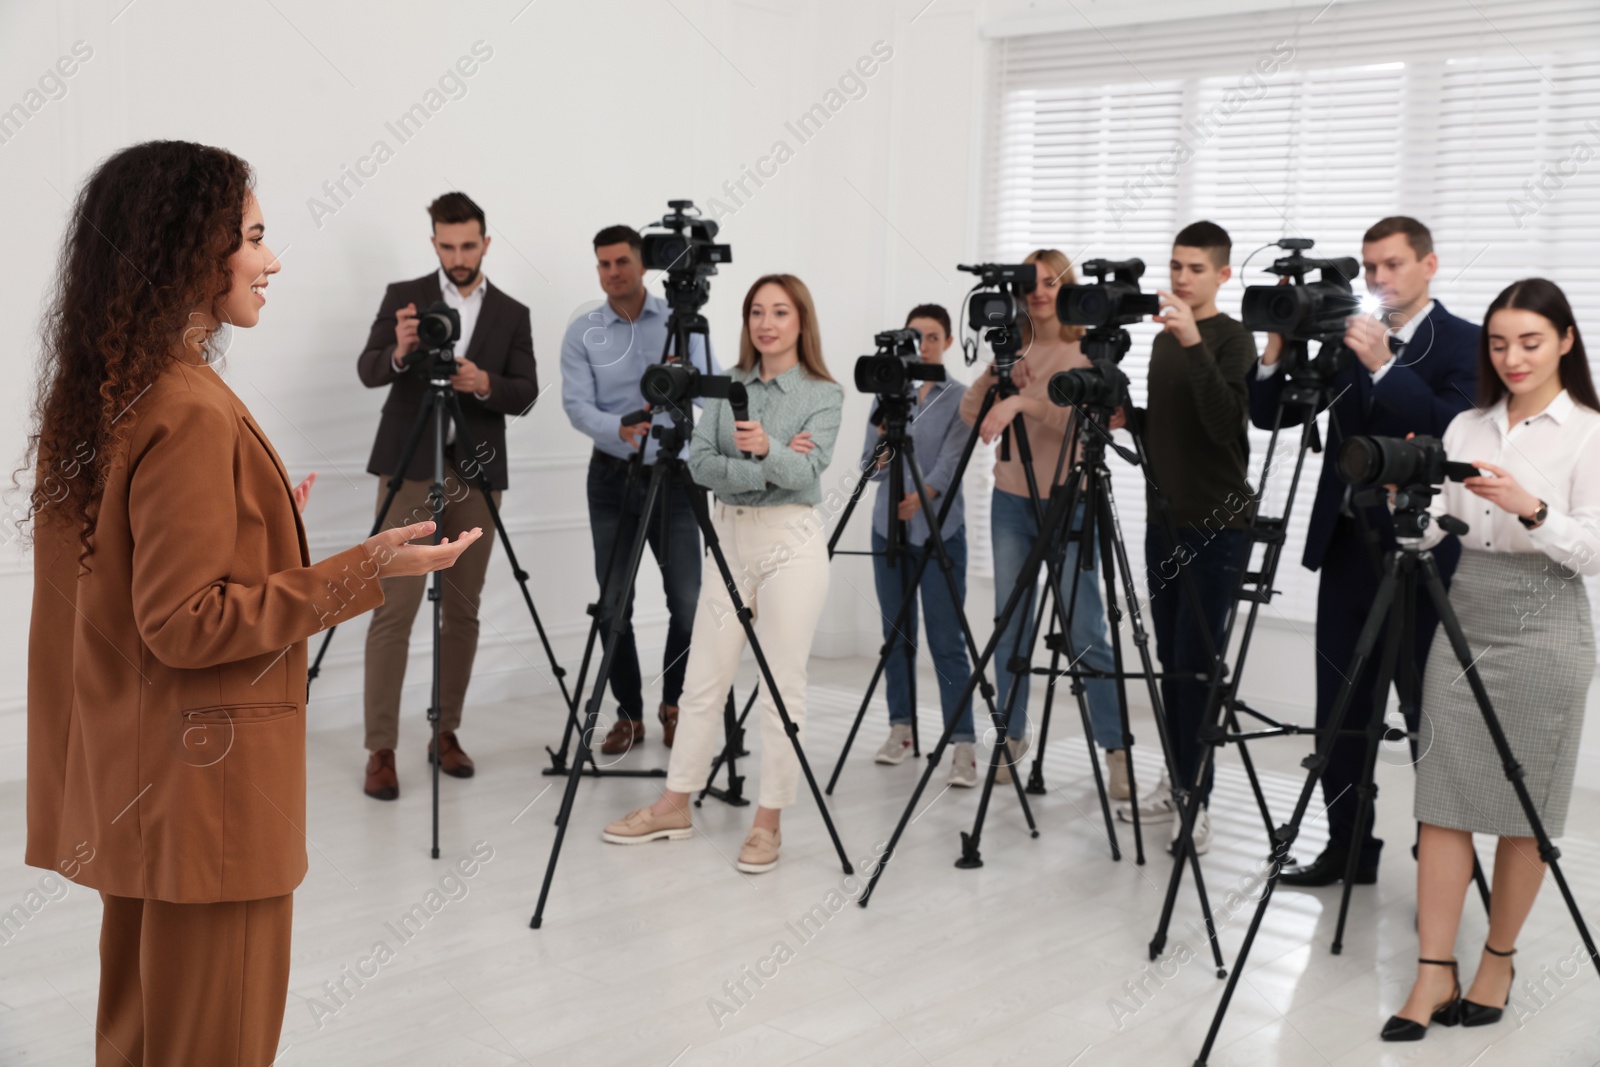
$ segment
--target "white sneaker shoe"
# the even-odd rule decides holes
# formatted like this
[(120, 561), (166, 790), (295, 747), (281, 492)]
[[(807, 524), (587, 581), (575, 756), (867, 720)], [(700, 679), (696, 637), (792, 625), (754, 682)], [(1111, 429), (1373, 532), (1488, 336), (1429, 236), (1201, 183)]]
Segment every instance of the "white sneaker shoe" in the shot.
[(912, 733), (910, 724), (892, 724), (891, 733), (875, 755), (875, 762), (888, 765), (899, 765), (912, 750)]
[[(1011, 755), (1011, 761), (1020, 771), (1023, 759), (1029, 747), (1029, 740), (1025, 737), (1020, 738), (1008, 738), (1006, 743)], [(997, 770), (995, 782), (1000, 785), (1008, 785), (1012, 783), (1013, 777), (1011, 769), (1003, 758)]]
[(973, 787), (977, 784), (975, 745), (971, 742), (955, 743), (953, 757), (948, 782), (950, 786)]
[[(1208, 853), (1211, 842), (1211, 822), (1208, 808), (1202, 806), (1196, 816), (1192, 837), (1196, 855), (1204, 855)], [(1178, 838), (1182, 822), (1181, 818), (1173, 818), (1168, 847), (1169, 854), (1176, 855)]]
[[(1145, 796), (1139, 804), (1139, 817), (1141, 824), (1164, 822), (1174, 819), (1177, 809), (1172, 798), (1169, 781), (1164, 774), (1157, 787)], [(1116, 815), (1119, 821), (1130, 823), (1133, 821), (1132, 803), (1123, 803), (1116, 806)]]

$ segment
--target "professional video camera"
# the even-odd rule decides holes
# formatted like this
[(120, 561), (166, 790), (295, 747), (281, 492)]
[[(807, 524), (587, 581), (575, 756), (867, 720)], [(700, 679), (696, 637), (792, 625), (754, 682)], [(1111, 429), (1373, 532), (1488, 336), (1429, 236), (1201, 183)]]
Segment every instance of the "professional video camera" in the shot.
[(694, 319), (709, 298), (710, 277), (717, 273), (718, 264), (732, 263), (731, 246), (714, 242), (719, 228), (714, 220), (701, 217), (691, 200), (668, 200), (670, 212), (655, 225), (670, 232), (643, 234), (641, 244), (641, 259), (646, 269), (665, 272), (664, 291), (669, 307), (687, 321), (693, 321), (696, 332), (705, 333), (704, 324)]
[(1090, 327), (1125, 326), (1161, 312), (1159, 296), (1141, 293), (1139, 281), (1145, 269), (1145, 263), (1137, 258), (1120, 261), (1096, 259), (1082, 263), (1083, 272), (1096, 278), (1095, 283), (1061, 286), (1057, 296), (1057, 314), (1061, 322)]
[[(984, 337), (995, 353), (997, 371), (1009, 375), (1010, 367), (1021, 347), (1020, 320), (1026, 315), (1025, 298), (1037, 285), (1037, 270), (1034, 264), (1006, 264), (984, 263), (975, 265), (957, 264), (957, 270), (977, 275), (979, 280), (967, 306), (967, 317), (974, 327), (985, 331)], [(969, 351), (966, 358), (969, 365), (975, 361), (976, 351)]]
[[(1446, 480), (1461, 482), (1480, 473), (1473, 465), (1449, 460), (1440, 439), (1429, 436), (1414, 436), (1408, 440), (1393, 437), (1357, 436), (1346, 439), (1336, 459), (1340, 478), (1357, 490), (1359, 503), (1369, 503), (1377, 486), (1394, 485), (1394, 519), (1396, 535), (1402, 537), (1421, 537), (1430, 524), (1429, 504)], [(1467, 532), (1467, 525), (1453, 516), (1445, 515), (1439, 519), (1442, 528), (1459, 536)]]
[[(1349, 352), (1343, 342), (1347, 318), (1359, 310), (1361, 301), (1350, 285), (1361, 269), (1353, 257), (1317, 258), (1305, 256), (1303, 251), (1314, 246), (1312, 238), (1285, 238), (1275, 243), (1290, 253), (1274, 261), (1266, 270), (1291, 280), (1292, 284), (1253, 285), (1246, 288), (1241, 307), (1241, 320), (1249, 330), (1280, 334), (1287, 340), (1281, 357), (1286, 375), (1330, 381), (1347, 363)], [(1321, 346), (1315, 358), (1309, 355), (1308, 345), (1314, 341)], [(1321, 272), (1318, 281), (1306, 282), (1306, 275), (1313, 270)]]
[(417, 317), (418, 346), (400, 360), (402, 366), (408, 370), (425, 363), (429, 364), (427, 374), (453, 376), (455, 357), (452, 346), (461, 338), (460, 311), (447, 305), (442, 300), (421, 311)]
[(1061, 407), (1098, 407), (1110, 410), (1122, 405), (1126, 400), (1128, 379), (1111, 360), (1098, 360), (1093, 365), (1056, 373), (1049, 380), (1048, 393), (1052, 402)]
[(728, 376), (706, 374), (691, 364), (673, 362), (652, 364), (644, 370), (640, 386), (642, 394), (654, 410), (663, 408), (678, 409), (694, 400), (703, 398), (732, 399), (745, 394), (745, 387)]
[(855, 383), (858, 391), (886, 396), (908, 396), (918, 382), (947, 380), (943, 364), (923, 362), (920, 357), (921, 334), (915, 328), (907, 328), (883, 331), (874, 336), (877, 353), (859, 357), (855, 366)]

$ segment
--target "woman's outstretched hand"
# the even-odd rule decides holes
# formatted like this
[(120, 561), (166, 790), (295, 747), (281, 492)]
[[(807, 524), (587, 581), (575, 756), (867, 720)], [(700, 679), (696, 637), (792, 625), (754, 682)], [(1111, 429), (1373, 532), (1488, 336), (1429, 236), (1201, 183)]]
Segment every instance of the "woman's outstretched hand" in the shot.
[(437, 545), (409, 543), (432, 535), (435, 525), (430, 519), (407, 526), (387, 529), (366, 540), (364, 546), (378, 567), (378, 578), (387, 578), (420, 575), (451, 567), (463, 552), (482, 535), (482, 529), (476, 527), (458, 537), (454, 542), (444, 539)]

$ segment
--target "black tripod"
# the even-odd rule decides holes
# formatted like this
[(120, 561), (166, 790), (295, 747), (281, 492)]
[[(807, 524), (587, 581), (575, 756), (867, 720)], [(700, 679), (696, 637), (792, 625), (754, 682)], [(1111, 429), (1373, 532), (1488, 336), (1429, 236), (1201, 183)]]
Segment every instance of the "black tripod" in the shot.
[[(661, 397), (674, 416), (673, 425), (653, 427), (651, 433), (661, 443), (648, 486), (644, 514), (651, 515), (669, 477), (675, 479), (691, 502), (698, 525), (715, 562), (772, 699), (846, 874), (854, 873), (799, 740), (799, 727), (789, 716), (754, 627), (751, 612), (744, 603), (713, 526), (703, 491), (696, 486), (680, 453), (694, 431), (691, 396)], [(604, 695), (605, 684), (615, 654), (621, 613), (612, 616), (594, 690), (587, 707), (585, 721), (577, 736), (578, 753), (568, 777), (556, 823), (556, 833), (531, 927), (539, 929), (584, 764), (590, 759), (589, 744)], [(646, 528), (642, 523), (627, 558), (624, 588), (631, 589), (646, 545)], [(669, 331), (669, 346), (675, 333), (688, 331), (675, 306)], [(725, 722), (731, 720), (731, 694), (725, 713)], [(704, 327), (704, 319), (696, 315), (696, 327)]]
[[(455, 469), (464, 475), (469, 467), (474, 488), (481, 493), (565, 702), (570, 702), (565, 683), (565, 671), (557, 661), (528, 587), (529, 574), (521, 567), (492, 495), (493, 487), (484, 468), (486, 458), (468, 432), (451, 379), (455, 365), (452, 340), (434, 348), (419, 348), (402, 361), (407, 370), (425, 364), (429, 390), (415, 417), (393, 477), (386, 484), (387, 492), (368, 537), (379, 533), (427, 428), (433, 428), (434, 479), (429, 491), (435, 545), (441, 541), (446, 475), (445, 455), (447, 422), (455, 428), (456, 449), (472, 457)], [(427, 596), (432, 604), (432, 656), (430, 702), (427, 713), (433, 736), (430, 762), (432, 766), (432, 858), (440, 858), (439, 821), (441, 678), (442, 571), (432, 572)], [(308, 671), (308, 688), (317, 677), (336, 628), (329, 628)]]
[[(1213, 1046), (1248, 955), (1306, 811), (1343, 722), (1353, 691), (1384, 626), (1388, 629), (1378, 672), (1378, 694), (1386, 694), (1399, 664), (1400, 677), (1416, 686), (1415, 650), (1407, 627), (1416, 601), (1418, 580), (1424, 585), (1470, 687), (1505, 774), (1532, 829), (1541, 859), (1547, 864), (1592, 961), (1600, 966), (1600, 956), (1559, 865), (1559, 851), (1549, 839), (1487, 692), (1477, 672), (1472, 652), (1450, 602), (1432, 552), (1403, 544), (1387, 555), (1383, 577), (1357, 642), (1349, 673), (1336, 701), (1327, 729), (1319, 739), (1317, 753), (1306, 761), (1308, 772), (1289, 822), (1273, 832), (1270, 873), (1195, 1065), (1203, 1067)], [(1429, 522), (1428, 503), (1437, 491), (1436, 486), (1409, 486), (1396, 494), (1395, 526), (1398, 538), (1421, 538)], [(1468, 527), (1453, 516), (1443, 516), (1441, 526), (1460, 537)], [(1370, 783), (1375, 750), (1369, 746), (1364, 779)], [(1371, 793), (1362, 790), (1362, 807), (1370, 803)]]
[[(831, 795), (878, 683), (892, 657), (903, 643), (910, 689), (914, 754), (918, 756), (915, 685), (916, 645), (910, 634), (916, 633), (913, 592), (919, 588), (929, 560), (936, 557), (954, 605), (969, 657), (976, 660), (978, 650), (965, 614), (954, 574), (954, 565), (943, 544), (942, 531), (976, 440), (975, 431), (968, 440), (936, 517), (930, 521), (928, 539), (917, 554), (917, 565), (908, 581), (903, 574), (901, 603), (852, 726), (849, 731), (826, 790)], [(898, 502), (905, 498), (905, 471), (909, 469), (923, 515), (933, 517), (932, 503), (916, 457), (914, 441), (909, 431), (911, 397), (903, 394), (880, 394), (874, 418), (883, 425), (884, 435), (874, 450), (872, 464), (882, 459), (888, 463), (888, 516), (885, 559), (894, 568), (904, 554), (913, 552), (905, 530), (906, 522), (898, 516)], [(870, 466), (858, 481), (830, 542), (831, 554), (870, 478)], [(993, 701), (994, 688), (980, 670), (977, 685), (997, 730), (1004, 727)], [(955, 720), (952, 716), (937, 751), (929, 756), (929, 772), (940, 763), (945, 740), (952, 736)], [(1018, 781), (1018, 798), (1030, 830), (1037, 834), (1030, 807)], [(987, 397), (985, 412), (993, 401)]]

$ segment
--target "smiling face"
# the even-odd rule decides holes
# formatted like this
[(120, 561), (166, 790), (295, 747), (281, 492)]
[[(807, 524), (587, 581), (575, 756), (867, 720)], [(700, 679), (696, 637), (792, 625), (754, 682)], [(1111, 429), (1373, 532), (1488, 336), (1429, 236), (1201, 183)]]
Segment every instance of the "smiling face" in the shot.
[(432, 242), (442, 268), (458, 288), (472, 288), (480, 278), (481, 262), (491, 241), (482, 231), (476, 219), (460, 223), (435, 222)]
[(642, 291), (644, 271), (640, 251), (625, 241), (596, 248), (597, 271), (600, 283), (609, 298), (625, 302), (637, 299)]
[(763, 356), (797, 352), (800, 335), (800, 318), (792, 298), (783, 286), (769, 282), (758, 289), (752, 298), (746, 325), (754, 348)]
[(216, 314), (218, 321), (244, 328), (253, 327), (259, 321), (260, 311), (266, 302), (265, 293), (269, 277), (281, 269), (277, 259), (264, 243), (264, 219), (258, 200), (251, 194), (245, 205), (242, 222), (241, 245), (228, 259), (231, 283), (228, 293), (217, 305)]
[(1559, 367), (1562, 357), (1573, 348), (1574, 335), (1570, 328), (1563, 337), (1551, 321), (1535, 311), (1517, 308), (1503, 308), (1492, 314), (1487, 327), (1489, 354), (1495, 371), (1513, 396), (1552, 397), (1560, 391)]

